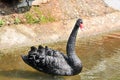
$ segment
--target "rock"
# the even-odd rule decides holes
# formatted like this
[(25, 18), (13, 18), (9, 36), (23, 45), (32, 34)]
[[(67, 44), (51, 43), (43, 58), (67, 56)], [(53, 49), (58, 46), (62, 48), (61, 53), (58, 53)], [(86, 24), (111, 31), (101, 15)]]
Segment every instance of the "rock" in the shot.
[(5, 15), (5, 11), (1, 10), (0, 9), (0, 14)]
[[(27, 41), (29, 42), (30, 41), (28, 37), (27, 37), (23, 34), (19, 32), (15, 29), (13, 29), (8, 27), (3, 30), (6, 30), (1, 33), (3, 34), (0, 34), (0, 44), (2, 45), (3, 44), (9, 47), (10, 46), (22, 44), (24, 44), (26, 40)], [(9, 45), (8, 46), (8, 44), (9, 44)]]
[(42, 3), (46, 3), (50, 1), (51, 0), (37, 0), (33, 1), (32, 5), (40, 5)]

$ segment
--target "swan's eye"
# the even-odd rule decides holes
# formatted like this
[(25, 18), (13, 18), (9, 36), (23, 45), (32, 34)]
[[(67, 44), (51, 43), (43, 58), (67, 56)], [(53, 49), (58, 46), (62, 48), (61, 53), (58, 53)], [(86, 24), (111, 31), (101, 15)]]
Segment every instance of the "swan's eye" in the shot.
[(80, 21), (81, 24), (84, 24), (82, 23), (84, 22)]

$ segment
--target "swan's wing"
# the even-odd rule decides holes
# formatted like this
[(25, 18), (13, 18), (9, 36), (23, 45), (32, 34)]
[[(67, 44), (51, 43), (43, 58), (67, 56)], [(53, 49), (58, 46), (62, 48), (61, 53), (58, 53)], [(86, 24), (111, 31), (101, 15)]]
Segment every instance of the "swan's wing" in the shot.
[[(62, 53), (58, 51), (50, 49), (41, 48), (41, 49), (37, 48), (39, 49), (35, 51), (34, 49), (34, 52), (30, 53), (29, 54), (29, 55), (25, 57), (25, 60), (23, 57), (24, 62), (31, 66), (32, 67), (40, 71), (41, 71), (51, 74), (59, 75), (63, 75), (67, 74), (65, 75), (71, 74), (71, 70), (72, 70), (67, 61), (67, 57)], [(42, 51), (40, 50), (42, 49)]]
[[(50, 56), (46, 56), (44, 59), (44, 63), (43, 61), (44, 65), (44, 67), (43, 68), (46, 73), (55, 74), (59, 74), (59, 75), (63, 74), (61, 75), (71, 73), (71, 68), (68, 63), (64, 57), (64, 56), (61, 55), (61, 52), (59, 57)], [(39, 63), (38, 62), (38, 64), (39, 64)], [(41, 66), (41, 63), (40, 64)], [(47, 70), (46, 71), (46, 69), (47, 69)]]

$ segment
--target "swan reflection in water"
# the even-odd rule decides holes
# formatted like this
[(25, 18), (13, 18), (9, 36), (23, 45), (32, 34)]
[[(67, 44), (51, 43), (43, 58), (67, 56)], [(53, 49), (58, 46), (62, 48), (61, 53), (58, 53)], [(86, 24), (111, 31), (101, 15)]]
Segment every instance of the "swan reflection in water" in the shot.
[[(20, 77), (20, 80), (28, 79), (37, 80), (66, 80), (67, 77), (67, 80), (72, 79), (70, 78), (74, 78), (75, 80), (76, 76), (66, 77), (57, 76), (53, 76), (46, 74), (34, 71), (18, 70), (16, 68), (15, 70), (11, 70), (7, 71), (8, 70), (2, 71), (0, 71), (0, 75), (3, 76), (4, 76), (11, 79), (12, 77), (12, 79), (16, 78), (14, 79), (19, 79)], [(79, 77), (81, 76), (77, 75), (77, 79)], [(8, 80), (10, 79), (7, 79), (3, 78), (3, 79)], [(0, 78), (2, 79), (2, 77)], [(79, 79), (80, 79), (81, 78), (79, 78)]]

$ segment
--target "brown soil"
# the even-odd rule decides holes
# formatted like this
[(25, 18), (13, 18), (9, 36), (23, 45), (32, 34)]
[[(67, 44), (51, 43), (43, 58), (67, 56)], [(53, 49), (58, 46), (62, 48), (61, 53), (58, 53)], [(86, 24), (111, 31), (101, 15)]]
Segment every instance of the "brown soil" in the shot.
[[(24, 14), (26, 13), (16, 13), (12, 8), (1, 3), (0, 2), (0, 6), (4, 6), (2, 7), (0, 7), (0, 10), (5, 12), (4, 13), (0, 15), (0, 19), (2, 19), (8, 22), (8, 25), (6, 25), (2, 27), (0, 27), (0, 49), (1, 49), (19, 46), (31, 46), (31, 45), (47, 43), (60, 41), (63, 40), (67, 40), (72, 28), (73, 28), (76, 19), (80, 17), (83, 18), (85, 29), (84, 31), (80, 31), (80, 34), (78, 34), (78, 38), (84, 37), (88, 37), (92, 35), (95, 35), (108, 32), (111, 31), (120, 30), (120, 20), (120, 13), (106, 6), (102, 0), (96, 0), (92, 1), (88, 0), (50, 0), (48, 3), (40, 4), (39, 8), (37, 5), (37, 7), (42, 11), (43, 15), (49, 16), (48, 15), (48, 14), (53, 16), (56, 20), (56, 22), (44, 24), (26, 24), (24, 17)], [(21, 24), (15, 25), (13, 25), (14, 20), (17, 16), (18, 17), (23, 21), (25, 21)], [(30, 12), (33, 13), (33, 8), (31, 8)], [(34, 15), (34, 17), (37, 17), (37, 15)], [(113, 24), (115, 25), (110, 25)], [(77, 2), (78, 1), (80, 2)]]
[[(116, 11), (110, 8), (106, 5), (105, 4), (102, 0), (96, 0), (92, 1), (88, 0), (50, 0), (49, 2), (42, 4), (41, 4), (38, 6), (37, 6), (42, 13), (43, 15), (48, 16), (50, 15), (51, 16), (57, 20), (65, 20), (77, 18), (79, 17), (84, 18), (99, 16), (110, 13), (114, 12)], [(27, 12), (19, 13), (19, 14), (13, 9), (13, 5), (11, 4), (4, 3), (0, 2), (0, 19), (2, 19), (8, 22), (5, 24), (12, 24), (14, 23), (14, 19), (17, 17), (18, 18), (22, 21), (22, 24), (26, 23), (26, 21), (24, 15)], [(33, 7), (32, 9), (31, 7), (30, 13), (33, 13), (35, 18), (36, 17), (38, 16), (38, 15), (34, 13)]]

